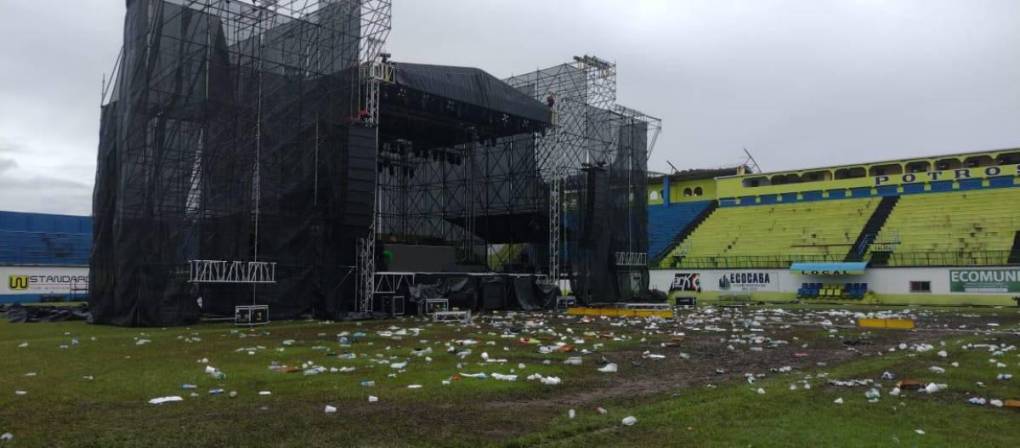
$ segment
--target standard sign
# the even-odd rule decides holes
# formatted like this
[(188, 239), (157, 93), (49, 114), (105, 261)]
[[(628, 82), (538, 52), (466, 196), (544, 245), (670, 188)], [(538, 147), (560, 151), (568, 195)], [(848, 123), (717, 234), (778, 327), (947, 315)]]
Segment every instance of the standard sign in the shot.
[(86, 288), (88, 284), (88, 268), (82, 267), (28, 267), (4, 266), (0, 269), (0, 295), (39, 294), (67, 294), (73, 290)]
[(950, 270), (950, 292), (987, 293), (1003, 293), (1020, 292), (1020, 269), (962, 269), (958, 270)]

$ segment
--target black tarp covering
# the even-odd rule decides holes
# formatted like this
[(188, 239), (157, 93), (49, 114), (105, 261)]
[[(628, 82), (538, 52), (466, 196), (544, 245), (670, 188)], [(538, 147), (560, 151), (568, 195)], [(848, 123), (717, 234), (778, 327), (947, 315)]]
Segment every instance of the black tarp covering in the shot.
[(513, 295), (516, 301), (515, 308), (527, 311), (537, 310), (542, 308), (542, 303), (535, 293), (536, 287), (533, 279), (525, 277), (516, 277), (512, 279)]
[(573, 193), (564, 212), (564, 223), (566, 238), (566, 257), (572, 272), (571, 287), (579, 302), (583, 304), (613, 303), (638, 299), (647, 295), (648, 281), (648, 266), (617, 266), (615, 256), (617, 252), (647, 252), (647, 195), (646, 191), (647, 123), (635, 119), (607, 132), (618, 132), (617, 143), (606, 163), (591, 165), (583, 169), (582, 173), (567, 180), (568, 190)]
[(479, 311), (502, 310), (536, 310), (553, 306), (555, 298), (560, 293), (557, 287), (540, 283), (538, 276), (514, 276), (497, 274), (485, 275), (469, 275), (458, 273), (449, 274), (420, 274), (416, 276), (417, 284), (397, 293), (406, 294), (414, 304), (421, 303), (426, 299), (437, 298), (447, 298), (451, 307)]
[[(371, 220), (371, 202), (375, 172), (375, 131), (361, 126), (356, 107), (360, 1), (329, 2), (302, 20), (272, 16), (273, 11), (236, 1), (210, 0), (213, 8), (195, 4), (200, 10), (162, 0), (131, 0), (127, 2), (122, 55), (111, 95), (102, 110), (93, 207), (94, 225), (89, 304), (97, 323), (145, 326), (180, 325), (196, 321), (202, 312), (232, 316), (235, 304), (268, 304), (274, 319), (313, 314), (331, 318), (352, 307), (354, 245)], [(275, 285), (190, 283), (189, 260), (265, 261), (277, 263)]]
[(550, 112), (548, 107), (478, 68), (406, 63), (394, 62), (396, 84), (434, 95), (496, 111), (523, 117), (536, 122), (548, 124), (550, 120)]

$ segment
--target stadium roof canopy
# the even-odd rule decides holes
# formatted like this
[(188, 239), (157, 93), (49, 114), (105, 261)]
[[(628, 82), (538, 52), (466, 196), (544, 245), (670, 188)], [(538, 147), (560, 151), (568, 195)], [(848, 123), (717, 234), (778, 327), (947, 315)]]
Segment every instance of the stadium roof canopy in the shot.
[[(668, 175), (670, 181), (679, 181), (698, 180), (713, 179), (717, 177), (725, 177), (739, 175), (739, 173), (748, 171), (748, 167), (735, 166), (735, 167), (700, 169), (692, 169), (676, 172)], [(653, 180), (662, 178), (668, 176), (664, 174), (660, 173), (654, 176), (648, 176)]]
[(778, 171), (761, 172), (753, 173), (748, 170), (741, 173), (735, 173), (727, 175), (721, 175), (718, 177), (768, 176), (799, 173), (810, 171), (834, 170), (843, 168), (866, 167), (881, 165), (898, 164), (904, 164), (913, 162), (930, 161), (942, 159), (967, 158), (978, 156), (991, 156), (1003, 154), (1007, 154), (1011, 157), (1017, 158), (1020, 153), (1020, 148), (1004, 148), (991, 150), (953, 153), (937, 155), (921, 156), (906, 158), (869, 161), (827, 166), (820, 166)]

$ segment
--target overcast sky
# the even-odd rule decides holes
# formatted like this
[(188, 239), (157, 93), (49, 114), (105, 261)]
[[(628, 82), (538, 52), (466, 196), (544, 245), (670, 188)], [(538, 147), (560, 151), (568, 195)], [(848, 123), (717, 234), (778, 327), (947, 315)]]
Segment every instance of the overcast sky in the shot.
[[(665, 126), (648, 168), (666, 172), (666, 159), (681, 169), (729, 165), (742, 161), (742, 147), (748, 147), (766, 171), (872, 160), (1020, 146), (1020, 0), (941, 0), (659, 1), (617, 0), (394, 0), (392, 33), (387, 47), (397, 60), (480, 67), (501, 78), (570, 60), (574, 54), (593, 54), (618, 62), (618, 102), (662, 118)], [(102, 75), (110, 71), (120, 46), (125, 0), (0, 0), (0, 209), (79, 214), (90, 213), (99, 120), (99, 98)]]

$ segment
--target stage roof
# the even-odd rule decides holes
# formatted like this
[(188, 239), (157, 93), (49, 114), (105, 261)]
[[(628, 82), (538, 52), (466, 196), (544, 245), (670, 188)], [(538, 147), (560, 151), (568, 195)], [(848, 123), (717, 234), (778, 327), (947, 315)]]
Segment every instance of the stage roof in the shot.
[(396, 84), (438, 96), (496, 111), (507, 113), (545, 124), (550, 124), (550, 110), (546, 105), (517, 90), (499, 79), (478, 68), (405, 63), (394, 62)]

